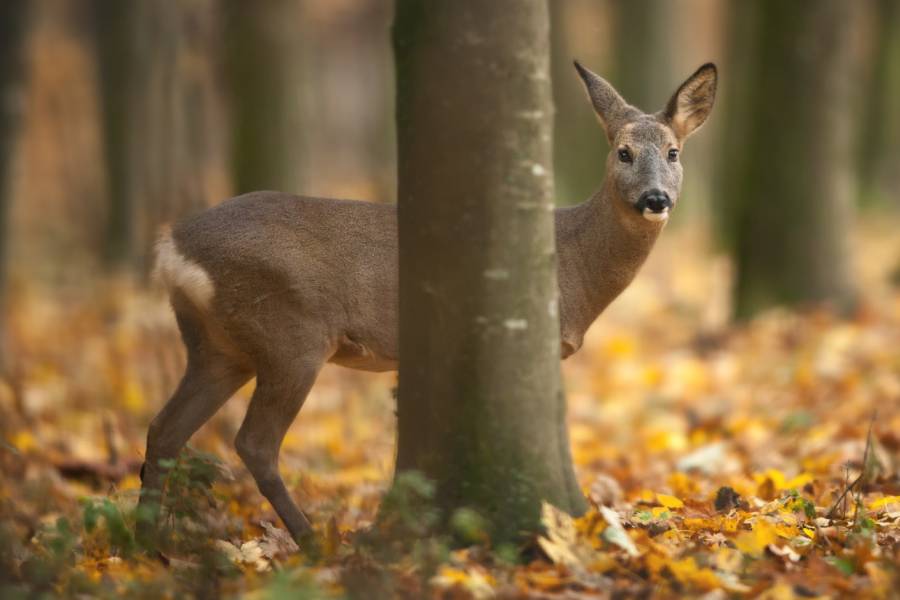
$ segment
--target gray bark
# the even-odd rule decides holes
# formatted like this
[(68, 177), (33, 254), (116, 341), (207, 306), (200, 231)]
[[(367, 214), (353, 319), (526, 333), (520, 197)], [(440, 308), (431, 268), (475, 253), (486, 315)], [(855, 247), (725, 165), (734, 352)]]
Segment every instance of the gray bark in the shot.
[(857, 29), (860, 3), (839, 0), (782, 2), (767, 0), (737, 5), (732, 16), (732, 72), (736, 73), (726, 91), (730, 119), (723, 134), (721, 200), (726, 212), (725, 232), (736, 258), (736, 314), (743, 318), (769, 306), (829, 302), (842, 311), (853, 307), (856, 291), (849, 263), (848, 233), (851, 220), (851, 176), (854, 160), (850, 133), (856, 66), (853, 59), (852, 42)]
[(476, 509), (491, 522), (494, 541), (510, 540), (537, 529), (542, 499), (574, 514), (583, 510), (583, 499), (575, 481), (569, 450), (559, 366), (559, 338), (551, 160), (552, 126), (547, 5), (543, 1), (399, 1), (394, 29), (398, 84), (399, 229), (400, 274), (400, 365), (397, 472), (416, 469), (434, 480), (446, 515), (463, 505)]

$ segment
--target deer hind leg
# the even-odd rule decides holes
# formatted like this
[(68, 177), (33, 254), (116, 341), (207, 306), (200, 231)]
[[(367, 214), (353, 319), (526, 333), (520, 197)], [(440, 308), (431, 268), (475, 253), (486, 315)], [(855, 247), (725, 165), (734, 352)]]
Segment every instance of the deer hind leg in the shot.
[[(159, 463), (163, 460), (175, 458), (193, 434), (218, 411), (221, 406), (244, 384), (252, 377), (253, 373), (247, 366), (231, 356), (222, 352), (209, 335), (208, 330), (196, 313), (187, 308), (179, 310), (177, 301), (172, 303), (176, 306), (176, 315), (188, 353), (188, 363), (182, 380), (171, 398), (149, 426), (145, 459), (141, 472), (142, 488), (139, 505), (145, 507), (158, 503), (166, 474), (166, 469)], [(141, 533), (147, 533), (153, 524), (143, 520)]]
[(257, 384), (244, 421), (235, 440), (236, 450), (255, 480), (262, 495), (268, 500), (295, 540), (302, 541), (312, 532), (310, 521), (292, 499), (278, 471), (278, 456), (283, 439), (299, 411), (325, 359), (324, 353), (313, 353), (278, 366), (267, 360), (269, 366), (257, 375)]

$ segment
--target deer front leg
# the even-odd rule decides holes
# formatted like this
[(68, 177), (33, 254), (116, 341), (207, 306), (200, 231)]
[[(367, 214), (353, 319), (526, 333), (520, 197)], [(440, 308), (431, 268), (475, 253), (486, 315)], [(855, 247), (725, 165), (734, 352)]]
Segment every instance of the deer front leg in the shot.
[(293, 501), (278, 471), (278, 456), (284, 436), (298, 413), (324, 361), (318, 358), (293, 363), (280, 369), (270, 368), (258, 374), (256, 387), (245, 418), (235, 440), (236, 450), (255, 480), (262, 495), (268, 500), (295, 540), (299, 542), (308, 537), (312, 530), (309, 520)]

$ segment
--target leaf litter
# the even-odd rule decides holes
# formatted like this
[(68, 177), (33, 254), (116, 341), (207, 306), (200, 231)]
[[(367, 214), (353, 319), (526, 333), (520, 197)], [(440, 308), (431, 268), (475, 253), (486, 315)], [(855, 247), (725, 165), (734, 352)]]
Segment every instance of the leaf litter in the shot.
[[(900, 584), (900, 293), (888, 286), (885, 271), (900, 255), (893, 227), (875, 224), (865, 230), (864, 305), (852, 318), (839, 318), (824, 310), (771, 310), (740, 326), (710, 322), (710, 298), (720, 298), (700, 237), (690, 230), (670, 231), (642, 274), (591, 330), (581, 351), (564, 364), (573, 457), (590, 509), (576, 519), (545, 503), (541, 511), (544, 533), (516, 547), (494, 546), (473, 510), (457, 519), (466, 540), (427, 538), (421, 525), (434, 515), (398, 520), (399, 544), (386, 550), (365, 540), (379, 529), (378, 507), (390, 483), (394, 447), (393, 378), (326, 368), (283, 446), (281, 470), (291, 492), (316, 524), (320, 546), (299, 553), (231, 447), (252, 386), (244, 389), (191, 441), (195, 449), (175, 463), (174, 499), (165, 507), (164, 532), (149, 554), (134, 536), (135, 506), (146, 425), (177, 383), (184, 359), (170, 313), (160, 295), (116, 284), (116, 293), (64, 298), (19, 288), (11, 301), (10, 342), (15, 351), (14, 369), (0, 388), (0, 594), (117, 597), (121, 595), (223, 597), (587, 598), (592, 597), (893, 597)], [(428, 502), (428, 487), (416, 484), (418, 503)]]

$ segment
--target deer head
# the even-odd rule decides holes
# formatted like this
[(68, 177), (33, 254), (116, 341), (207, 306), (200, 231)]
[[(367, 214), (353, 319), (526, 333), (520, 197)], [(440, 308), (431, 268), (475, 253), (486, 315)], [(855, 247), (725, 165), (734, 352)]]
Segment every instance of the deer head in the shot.
[(607, 186), (626, 218), (638, 223), (646, 221), (660, 225), (666, 221), (677, 202), (682, 182), (682, 170), (680, 155), (684, 141), (705, 122), (713, 106), (717, 80), (717, 68), (711, 63), (704, 64), (676, 90), (664, 109), (656, 113), (648, 114), (628, 104), (607, 81), (576, 62), (575, 66), (584, 82), (589, 97), (605, 131), (610, 147), (606, 165)]

